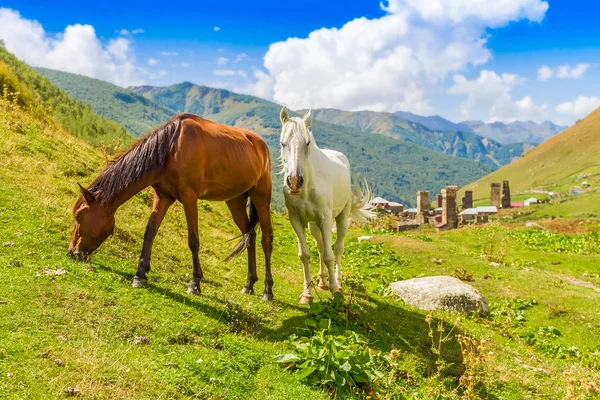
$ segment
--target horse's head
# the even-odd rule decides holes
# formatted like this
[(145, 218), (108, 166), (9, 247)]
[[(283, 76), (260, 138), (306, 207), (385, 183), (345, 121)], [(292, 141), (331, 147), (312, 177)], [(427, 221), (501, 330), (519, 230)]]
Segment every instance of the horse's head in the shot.
[(74, 208), (75, 225), (69, 246), (68, 255), (75, 259), (89, 259), (90, 255), (113, 233), (115, 224), (114, 217), (114, 213), (112, 209), (101, 203), (99, 196), (94, 195), (88, 190), (79, 185), (81, 192), (81, 196), (78, 200)]
[(281, 158), (283, 166), (284, 186), (292, 195), (297, 195), (301, 193), (303, 185), (305, 181), (303, 174), (309, 153), (312, 136), (310, 130), (312, 119), (312, 110), (309, 110), (303, 118), (293, 117), (289, 117), (285, 106), (281, 110), (280, 117), (282, 124), (282, 128), (280, 140), (281, 148)]

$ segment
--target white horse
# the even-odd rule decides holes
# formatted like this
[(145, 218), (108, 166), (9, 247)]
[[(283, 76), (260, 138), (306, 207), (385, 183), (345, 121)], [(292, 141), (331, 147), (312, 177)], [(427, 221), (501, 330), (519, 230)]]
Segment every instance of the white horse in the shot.
[[(312, 280), (309, 269), (310, 253), (307, 243), (305, 231), (307, 224), (315, 239), (320, 257), (320, 274), (319, 287), (325, 290), (330, 289), (332, 293), (342, 290), (341, 260), (344, 248), (344, 238), (349, 226), (349, 218), (360, 224), (366, 223), (374, 216), (367, 209), (367, 204), (370, 194), (366, 185), (364, 196), (359, 186), (355, 181), (356, 197), (352, 190), (350, 167), (349, 161), (345, 155), (336, 151), (319, 149), (310, 130), (312, 110), (308, 111), (304, 118), (289, 117), (286, 107), (283, 107), (280, 114), (282, 129), (280, 140), (284, 180), (284, 193), (285, 203), (289, 213), (289, 219), (298, 239), (299, 255), (304, 267), (304, 288), (300, 303), (309, 305), (312, 301)], [(332, 253), (332, 226), (335, 217), (337, 228), (337, 239)], [(334, 274), (334, 261), (337, 268)]]

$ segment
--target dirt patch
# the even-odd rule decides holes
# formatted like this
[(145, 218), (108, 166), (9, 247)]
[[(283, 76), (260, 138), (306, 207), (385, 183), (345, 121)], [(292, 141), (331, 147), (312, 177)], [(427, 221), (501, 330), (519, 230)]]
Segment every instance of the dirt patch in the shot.
[(558, 275), (554, 275), (558, 278), (569, 282), (575, 285), (592, 289), (593, 290), (600, 293), (600, 287), (597, 286), (589, 282), (576, 278), (566, 276)]

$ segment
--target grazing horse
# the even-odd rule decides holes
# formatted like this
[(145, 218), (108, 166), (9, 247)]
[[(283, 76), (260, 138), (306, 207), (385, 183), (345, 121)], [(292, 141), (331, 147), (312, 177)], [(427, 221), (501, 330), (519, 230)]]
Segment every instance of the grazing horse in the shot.
[[(332, 293), (341, 290), (342, 281), (341, 262), (344, 246), (344, 238), (349, 226), (349, 218), (360, 224), (366, 223), (374, 216), (367, 210), (370, 193), (365, 182), (365, 196), (355, 181), (356, 197), (352, 190), (350, 167), (349, 161), (345, 155), (336, 151), (319, 149), (310, 130), (312, 111), (310, 109), (304, 118), (289, 117), (286, 107), (283, 107), (280, 114), (282, 129), (280, 140), (284, 180), (283, 190), (290, 221), (298, 239), (299, 255), (304, 267), (304, 290), (300, 299), (300, 304), (310, 304), (312, 300), (312, 280), (309, 269), (310, 253), (306, 239), (305, 231), (307, 224), (315, 239), (320, 257), (320, 274), (319, 287), (325, 290), (330, 289)], [(334, 217), (336, 221), (337, 237), (334, 248), (335, 258), (332, 249), (332, 227)], [(334, 275), (334, 261), (336, 268)]]
[(70, 242), (68, 253), (72, 258), (87, 259), (114, 231), (114, 214), (119, 207), (137, 193), (151, 185), (155, 190), (152, 211), (146, 229), (137, 272), (133, 280), (133, 287), (147, 287), (146, 273), (150, 270), (150, 260), (153, 242), (165, 214), (175, 200), (181, 202), (184, 208), (188, 229), (188, 242), (192, 255), (193, 275), (187, 293), (200, 294), (200, 281), (203, 275), (198, 256), (199, 247), (197, 199), (226, 202), (235, 223), (242, 233), (242, 239), (230, 258), (248, 249), (248, 277), (242, 293), (252, 294), (254, 284), (257, 280), (255, 247), (256, 237), (255, 229), (258, 223), (262, 231), (262, 246), (265, 254), (266, 274), (263, 300), (273, 300), (271, 266), (272, 237), (270, 205), (272, 185), (270, 152), (266, 144), (259, 135), (249, 131), (213, 122), (192, 114), (180, 114), (170, 119), (167, 123), (151, 132), (105, 168), (87, 190), (79, 184), (81, 195), (74, 207), (75, 226)]

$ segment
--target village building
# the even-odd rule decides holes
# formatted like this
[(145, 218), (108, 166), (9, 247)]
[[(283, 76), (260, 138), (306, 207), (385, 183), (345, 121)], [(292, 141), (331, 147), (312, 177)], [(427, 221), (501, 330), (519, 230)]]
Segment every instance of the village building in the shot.
[(538, 200), (536, 198), (532, 197), (524, 201), (524, 206), (528, 206), (539, 203), (538, 202)]
[(392, 214), (397, 215), (401, 214), (402, 213), (404, 209), (404, 205), (400, 203), (394, 202), (389, 202), (389, 210)]
[(388, 210), (390, 207), (389, 201), (380, 197), (375, 197), (375, 198), (371, 200), (370, 204), (374, 207), (376, 208), (379, 207), (385, 209), (383, 210)]

